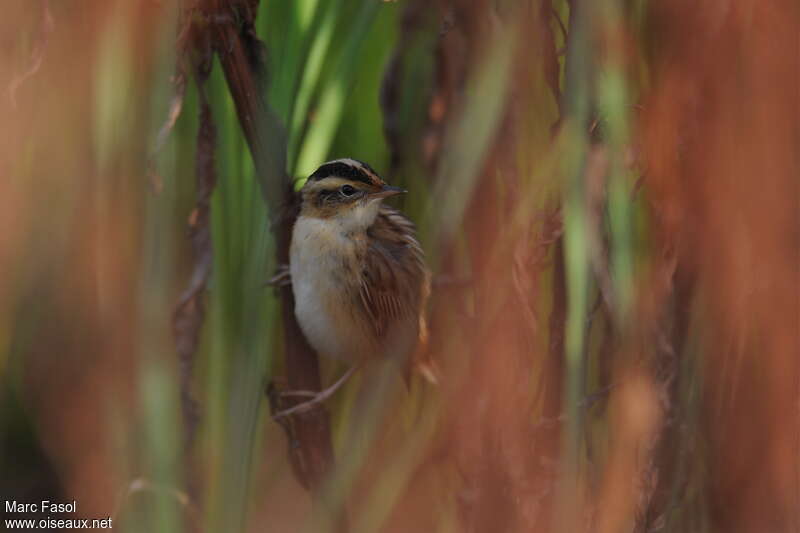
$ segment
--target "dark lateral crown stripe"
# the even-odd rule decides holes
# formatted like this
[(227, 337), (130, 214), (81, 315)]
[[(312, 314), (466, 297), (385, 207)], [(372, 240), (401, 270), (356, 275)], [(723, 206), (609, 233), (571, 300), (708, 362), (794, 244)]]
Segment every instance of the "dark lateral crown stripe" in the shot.
[(358, 181), (368, 184), (374, 184), (374, 180), (370, 176), (364, 169), (341, 162), (333, 162), (322, 165), (308, 178), (311, 181), (318, 181), (326, 178), (332, 176)]

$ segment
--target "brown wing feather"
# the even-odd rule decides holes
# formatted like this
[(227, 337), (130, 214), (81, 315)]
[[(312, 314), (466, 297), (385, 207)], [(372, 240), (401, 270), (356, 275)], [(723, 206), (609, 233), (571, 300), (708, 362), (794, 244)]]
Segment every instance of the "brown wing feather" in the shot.
[[(382, 205), (375, 222), (368, 230), (368, 246), (366, 252), (360, 292), (361, 301), (378, 337), (383, 337), (392, 322), (411, 317), (422, 316), (422, 310), (429, 291), (429, 277), (424, 262), (424, 257), (422, 249), (415, 237), (415, 228), (412, 222), (396, 210), (388, 206)], [(424, 321), (420, 320), (420, 325), (424, 330)]]

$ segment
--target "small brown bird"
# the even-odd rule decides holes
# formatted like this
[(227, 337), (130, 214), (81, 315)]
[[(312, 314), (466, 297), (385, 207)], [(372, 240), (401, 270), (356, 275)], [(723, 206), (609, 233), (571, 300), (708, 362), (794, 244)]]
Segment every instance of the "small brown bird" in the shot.
[[(382, 204), (383, 199), (406, 192), (400, 188), (388, 185), (365, 163), (352, 159), (339, 159), (323, 164), (310, 176), (301, 191), (302, 201), (301, 211), (293, 230), (290, 252), (290, 271), (298, 323), (310, 344), (321, 355), (345, 361), (352, 365), (349, 371), (336, 383), (310, 401), (285, 411), (283, 415), (304, 410), (330, 396), (361, 364), (378, 359), (393, 359), (407, 369), (419, 362), (416, 356), (427, 337), (424, 309), (430, 290), (430, 277), (424, 261), (423, 251), (415, 237), (415, 226), (396, 209)], [(417, 369), (431, 381), (435, 381), (432, 366), (418, 363)]]

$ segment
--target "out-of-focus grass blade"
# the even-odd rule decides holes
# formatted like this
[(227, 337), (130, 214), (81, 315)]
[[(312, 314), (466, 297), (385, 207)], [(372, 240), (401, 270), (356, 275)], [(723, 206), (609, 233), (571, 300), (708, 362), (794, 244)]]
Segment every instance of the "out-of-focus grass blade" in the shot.
[(373, 531), (381, 531), (384, 522), (390, 514), (416, 470), (420, 459), (433, 438), (440, 421), (440, 406), (429, 401), (421, 419), (413, 425), (412, 429), (406, 436), (405, 442), (397, 447), (398, 453), (386, 467), (371, 493), (371, 497), (366, 501), (361, 503), (362, 512), (355, 518), (351, 531), (355, 533), (369, 533)]
[(335, 3), (326, 3), (324, 9), (320, 10), (320, 15), (316, 19), (315, 29), (306, 59), (301, 70), (302, 74), (297, 89), (296, 94), (291, 100), (287, 98), (289, 133), (289, 142), (287, 158), (291, 169), (293, 168), (305, 123), (308, 119), (308, 113), (313, 96), (317, 91), (320, 78), (325, 61), (331, 54), (331, 43), (340, 13)]
[[(438, 228), (433, 242), (441, 242), (453, 237), (462, 220), (463, 214), (483, 165), (482, 164), (500, 121), (505, 105), (516, 31), (508, 31), (497, 37), (475, 75), (468, 83), (463, 106), (445, 140), (437, 183), (433, 195), (433, 205), (439, 206), (434, 213), (428, 214), (436, 217), (436, 223), (424, 226)], [(436, 257), (430, 257), (432, 263)]]
[[(292, 136), (298, 135), (295, 141), (290, 142), (290, 163), (295, 175), (308, 175), (326, 158), (338, 127), (347, 93), (352, 87), (351, 82), (360, 64), (360, 54), (364, 39), (382, 4), (368, 0), (362, 2), (354, 19), (348, 22), (345, 44), (333, 74), (320, 88), (318, 104), (315, 106), (312, 126), (303, 132), (299, 121), (307, 121), (307, 111), (303, 112), (304, 107), (295, 110), (293, 117)], [(292, 165), (294, 152), (296, 151), (296, 164)], [(298, 99), (298, 106), (304, 106), (302, 100)]]
[(178, 404), (174, 378), (163, 363), (154, 358), (146, 363), (141, 380), (141, 400), (146, 421), (144, 458), (145, 464), (145, 478), (150, 485), (165, 490), (154, 490), (151, 495), (156, 501), (154, 514), (149, 521), (148, 531), (170, 533), (181, 531), (181, 522), (182, 504), (173, 495), (182, 486), (178, 472), (179, 427)]
[[(134, 85), (134, 66), (131, 37), (128, 19), (129, 6), (124, 2), (116, 2), (108, 26), (101, 36), (94, 83), (95, 99), (93, 118), (93, 145), (99, 179), (92, 197), (99, 220), (114, 220), (113, 189), (123, 179), (113, 167), (125, 145), (127, 132), (134, 131), (135, 92), (128, 89)], [(116, 304), (108, 299), (107, 295), (112, 294), (113, 274), (106, 263), (99, 261), (95, 275), (96, 293), (101, 312), (105, 314), (111, 313)], [(103, 224), (99, 224), (97, 230), (99, 242), (107, 242), (109, 229)]]
[[(429, 126), (431, 100), (435, 89), (437, 72), (437, 48), (440, 37), (441, 21), (437, 12), (429, 9), (412, 23), (397, 21), (408, 15), (397, 16), (391, 21), (394, 28), (398, 28), (397, 42), (392, 53), (392, 61), (388, 63), (381, 77), (381, 116), (376, 118), (378, 123), (383, 122), (387, 136), (393, 138), (385, 140), (395, 145), (389, 148), (397, 152), (392, 175), (386, 175), (392, 184), (403, 186), (410, 192), (403, 196), (403, 210), (415, 219), (416, 215), (423, 212), (430, 192), (431, 176), (427, 175), (423, 142)], [(351, 123), (364, 116), (360, 109), (356, 117), (346, 117), (344, 122)], [(359, 136), (352, 141), (361, 147), (366, 140)], [(355, 150), (340, 150), (341, 154)]]
[(571, 14), (567, 55), (565, 67), (565, 123), (561, 136), (563, 163), (566, 185), (563, 209), (565, 270), (567, 290), (567, 313), (565, 329), (566, 364), (564, 401), (567, 420), (563, 432), (562, 476), (559, 481), (554, 527), (559, 531), (572, 531), (577, 529), (582, 506), (580, 502), (580, 491), (577, 477), (582, 424), (579, 404), (582, 392), (585, 340), (585, 319), (588, 306), (589, 266), (584, 172), (586, 167), (588, 144), (586, 126), (589, 109), (589, 71), (592, 61), (589, 42), (593, 9), (591, 3), (572, 4), (579, 9)]
[(319, 0), (298, 0), (293, 2), (268, 2), (263, 4), (262, 11), (257, 20), (258, 33), (267, 45), (270, 104), (279, 114), (284, 123), (289, 124), (297, 94), (298, 88), (302, 88), (300, 77), (307, 68), (309, 51), (320, 39), (320, 33), (326, 33), (325, 22), (334, 19), (327, 13), (336, 7), (337, 3), (325, 2), (324, 8), (319, 8)]
[[(627, 167), (625, 152), (630, 142), (628, 92), (624, 72), (621, 67), (621, 50), (612, 45), (607, 54), (603, 72), (598, 78), (598, 101), (606, 122), (607, 138), (610, 151), (610, 171), (608, 189), (608, 209), (611, 237), (611, 271), (615, 295), (615, 318), (620, 326), (627, 327), (633, 291), (633, 213), (631, 193), (633, 177)], [(621, 7), (616, 1), (604, 3), (601, 13), (602, 21), (609, 35), (621, 34), (623, 21)]]
[[(358, 59), (358, 67), (354, 72), (340, 118), (340, 124), (330, 148), (329, 158), (348, 155), (368, 162), (381, 173), (385, 172), (388, 160), (387, 142), (383, 134), (383, 124), (384, 118), (378, 96), (380, 92), (388, 61), (397, 38), (396, 22), (398, 14), (401, 10), (398, 4), (383, 2), (362, 43)], [(395, 176), (383, 175), (394, 184), (400, 184)]]
[(101, 37), (101, 43), (98, 48), (100, 55), (97, 65), (95, 78), (94, 144), (98, 167), (101, 172), (107, 171), (111, 160), (119, 147), (123, 144), (132, 119), (131, 91), (129, 89), (133, 83), (133, 60), (126, 2), (116, 2), (115, 13)]
[(236, 114), (221, 74), (217, 69), (210, 80), (212, 99), (218, 105), (215, 113), (218, 137), (218, 184), (212, 199), (212, 233), (215, 250), (211, 305), (211, 369), (221, 374), (208, 376), (214, 385), (209, 390), (222, 396), (209, 397), (209, 403), (216, 403), (214, 426), (210, 434), (216, 454), (209, 459), (215, 466), (216, 473), (208, 487), (210, 528), (217, 531), (239, 531), (243, 529), (249, 498), (249, 488), (253, 467), (254, 447), (261, 424), (259, 409), (263, 398), (263, 384), (267, 374), (269, 355), (267, 348), (269, 325), (277, 322), (277, 309), (271, 292), (263, 289), (263, 284), (270, 270), (269, 258), (273, 257), (267, 213), (262, 199), (252, 163), (240, 134)]
[(374, 441), (380, 420), (385, 416), (390, 399), (397, 390), (399, 372), (395, 365), (390, 362), (377, 367), (365, 368), (361, 377), (364, 383), (358, 391), (359, 397), (353, 402), (360, 407), (339, 420), (343, 434), (341, 439), (345, 445), (340, 447), (335, 470), (326, 483), (323, 500), (326, 508), (316, 509), (305, 530), (311, 532), (336, 530), (335, 524), (330, 523), (331, 517), (337, 517), (342, 513), (356, 478), (365, 461), (367, 452)]

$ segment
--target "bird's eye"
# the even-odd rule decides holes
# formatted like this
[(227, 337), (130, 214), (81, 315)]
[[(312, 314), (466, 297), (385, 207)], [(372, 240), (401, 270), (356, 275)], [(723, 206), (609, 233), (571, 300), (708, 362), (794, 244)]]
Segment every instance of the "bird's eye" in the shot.
[(356, 190), (355, 188), (349, 185), (345, 185), (341, 187), (341, 191), (342, 195), (347, 196), (351, 196), (355, 194)]

